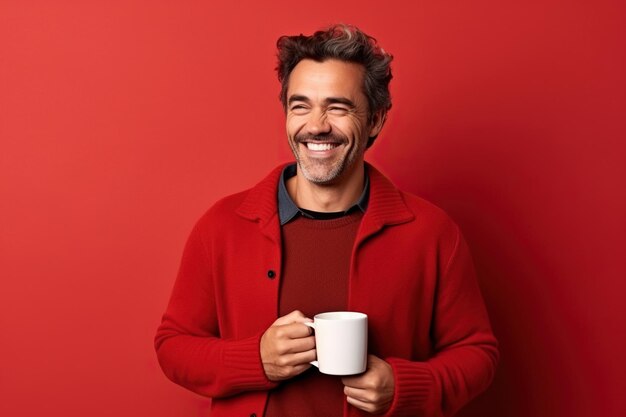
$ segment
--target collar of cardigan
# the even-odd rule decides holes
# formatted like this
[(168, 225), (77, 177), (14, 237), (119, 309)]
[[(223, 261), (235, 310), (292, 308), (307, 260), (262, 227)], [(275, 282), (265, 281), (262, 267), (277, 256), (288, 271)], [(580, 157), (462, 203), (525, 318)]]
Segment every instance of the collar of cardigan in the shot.
[[(379, 228), (388, 225), (401, 224), (412, 220), (416, 217), (404, 201), (401, 191), (396, 188), (391, 181), (366, 161), (370, 178), (370, 198), (367, 210), (363, 219), (364, 223), (372, 222), (374, 227)], [(278, 222), (277, 188), (279, 179), (284, 168), (287, 164), (282, 164), (272, 171), (254, 187), (249, 190), (246, 197), (236, 211), (240, 216), (253, 221), (259, 221), (263, 226), (274, 220)]]

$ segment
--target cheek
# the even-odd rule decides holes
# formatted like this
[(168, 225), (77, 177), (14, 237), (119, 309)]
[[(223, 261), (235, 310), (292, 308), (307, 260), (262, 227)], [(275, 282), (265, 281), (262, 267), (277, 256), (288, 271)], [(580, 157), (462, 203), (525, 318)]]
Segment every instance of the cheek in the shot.
[(293, 136), (299, 132), (303, 127), (305, 125), (305, 121), (300, 118), (293, 116), (288, 116), (286, 119), (286, 130), (288, 134), (288, 135)]
[(345, 134), (349, 136), (353, 137), (357, 140), (363, 136), (366, 131), (365, 126), (360, 119), (354, 118), (346, 118), (341, 120), (341, 122), (337, 124), (337, 127)]

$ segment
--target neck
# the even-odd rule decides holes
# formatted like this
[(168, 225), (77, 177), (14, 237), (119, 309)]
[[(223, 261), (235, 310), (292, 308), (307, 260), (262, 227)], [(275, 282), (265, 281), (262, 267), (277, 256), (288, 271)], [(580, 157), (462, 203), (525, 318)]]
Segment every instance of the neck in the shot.
[(298, 207), (309, 210), (320, 212), (338, 212), (347, 210), (357, 201), (363, 191), (365, 179), (365, 171), (363, 162), (350, 172), (346, 172), (346, 177), (339, 180), (336, 184), (324, 185), (320, 185), (312, 183), (301, 174), (299, 166), (297, 169), (297, 175), (287, 181), (287, 190), (293, 200)]

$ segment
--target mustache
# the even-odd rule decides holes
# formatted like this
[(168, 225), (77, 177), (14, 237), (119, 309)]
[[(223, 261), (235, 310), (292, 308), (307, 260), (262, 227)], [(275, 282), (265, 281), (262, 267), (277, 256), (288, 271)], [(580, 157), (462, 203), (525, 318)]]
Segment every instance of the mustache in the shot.
[(302, 133), (303, 134), (298, 134), (294, 137), (295, 141), (299, 143), (306, 142), (316, 142), (314, 141), (322, 142), (343, 143), (347, 142), (347, 138), (343, 135), (330, 132), (332, 133), (328, 133), (319, 135), (313, 135)]

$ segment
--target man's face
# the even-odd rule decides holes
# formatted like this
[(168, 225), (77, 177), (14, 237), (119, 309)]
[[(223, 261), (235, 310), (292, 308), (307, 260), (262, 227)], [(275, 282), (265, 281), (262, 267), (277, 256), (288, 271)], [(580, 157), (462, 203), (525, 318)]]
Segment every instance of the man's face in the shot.
[(377, 134), (382, 123), (368, 123), (368, 108), (367, 99), (363, 91), (364, 70), (362, 65), (335, 60), (328, 60), (321, 62), (306, 59), (299, 62), (290, 74), (287, 96), (286, 128), (289, 142), (301, 172), (308, 181), (321, 185), (338, 184), (361, 165), (369, 136)]

